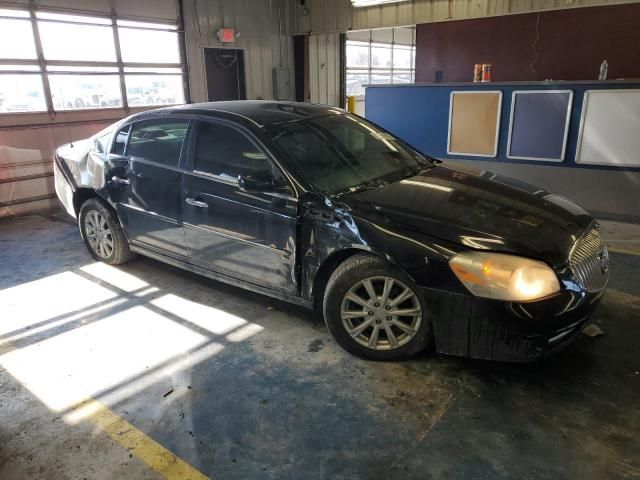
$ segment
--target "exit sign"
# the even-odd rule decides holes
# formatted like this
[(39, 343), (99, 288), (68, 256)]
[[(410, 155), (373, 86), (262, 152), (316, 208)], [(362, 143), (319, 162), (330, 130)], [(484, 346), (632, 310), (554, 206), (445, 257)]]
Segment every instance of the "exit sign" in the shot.
[(218, 30), (217, 35), (221, 43), (231, 43), (235, 42), (235, 34), (234, 29), (230, 28), (222, 28)]

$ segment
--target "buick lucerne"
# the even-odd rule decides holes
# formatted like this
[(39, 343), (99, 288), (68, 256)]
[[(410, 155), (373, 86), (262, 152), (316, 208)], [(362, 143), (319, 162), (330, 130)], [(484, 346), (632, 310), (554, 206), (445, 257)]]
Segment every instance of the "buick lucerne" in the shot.
[(247, 289), (321, 311), (329, 331), (345, 350), (369, 359), (390, 360), (414, 355), (430, 346), (443, 353), (487, 359), (529, 361), (554, 352), (568, 344), (588, 320), (605, 292), (609, 273), (609, 257), (596, 222), (587, 212), (566, 198), (490, 172), (450, 167), (420, 152), (375, 124), (336, 108), (302, 103), (263, 101), (242, 101), (196, 104), (165, 108), (132, 115), (86, 140), (58, 147), (54, 163), (56, 191), (67, 212), (77, 219), (82, 238), (94, 259), (113, 265), (125, 263), (139, 254)]

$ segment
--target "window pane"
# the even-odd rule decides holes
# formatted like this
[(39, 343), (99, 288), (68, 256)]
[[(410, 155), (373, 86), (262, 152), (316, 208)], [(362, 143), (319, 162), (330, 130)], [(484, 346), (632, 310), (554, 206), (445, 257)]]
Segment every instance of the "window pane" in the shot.
[(369, 67), (369, 48), (368, 44), (357, 43), (353, 42), (346, 42), (346, 67)]
[(40, 71), (40, 67), (35, 65), (0, 65), (0, 72), (5, 71), (15, 71), (34, 72), (38, 72)]
[(223, 125), (207, 122), (200, 122), (196, 139), (194, 170), (200, 171), (226, 177), (233, 180), (237, 179), (238, 175), (256, 174), (271, 171), (271, 164), (264, 154), (242, 133), (232, 128)]
[(20, 75), (0, 74), (0, 113), (17, 112), (40, 111), (46, 111), (46, 104), (43, 91), (42, 79), (40, 75)]
[(111, 18), (89, 16), (73, 15), (48, 12), (36, 12), (36, 17), (39, 19), (44, 19), (64, 21), (72, 22), (85, 23), (91, 23), (107, 25), (111, 25)]
[(118, 131), (112, 147), (111, 153), (118, 155), (124, 155), (125, 149), (130, 128), (130, 125)]
[(29, 18), (30, 16), (29, 12), (25, 10), (0, 8), (0, 16), (7, 17), (5, 16), (12, 17)]
[(384, 67), (391, 68), (391, 50), (390, 45), (386, 46), (376, 46), (372, 45), (371, 52), (371, 67)]
[(364, 95), (366, 89), (361, 85), (370, 83), (369, 79), (369, 75), (367, 71), (352, 71), (348, 70), (346, 74), (346, 87), (347, 95)]
[(394, 47), (393, 54), (393, 64), (394, 68), (412, 68), (411, 55), (411, 48), (404, 48)]
[(35, 59), (37, 58), (33, 33), (30, 21), (26, 20), (0, 19), (0, 58), (9, 59)]
[(153, 120), (145, 121), (134, 124), (132, 130), (127, 150), (127, 155), (133, 157), (138, 157), (171, 166), (177, 167), (179, 163), (180, 155), (182, 144), (186, 134), (188, 122), (184, 121), (166, 119), (168, 120)]
[(54, 65), (52, 66), (47, 66), (46, 69), (49, 72), (75, 72), (82, 73), (93, 72), (114, 73), (118, 73), (118, 67), (85, 66), (64, 66)]
[(116, 61), (113, 33), (110, 27), (67, 24), (39, 21), (38, 24), (42, 41), (44, 55), (47, 60), (96, 61)]
[(180, 63), (178, 36), (176, 32), (141, 30), (129, 28), (118, 28), (123, 62), (167, 63)]
[(50, 84), (54, 108), (57, 110), (69, 110), (104, 107), (115, 107), (122, 106), (119, 79), (117, 75), (49, 75)]
[(412, 83), (411, 72), (394, 72), (393, 75), (393, 84)]
[(174, 24), (154, 23), (137, 21), (121, 20), (117, 20), (117, 25), (124, 27), (138, 27), (158, 29), (171, 30), (177, 30), (177, 26)]
[(153, 68), (145, 67), (124, 67), (124, 73), (147, 73), (151, 74), (160, 73), (173, 73), (178, 74), (182, 73), (182, 69), (179, 67), (151, 67)]
[(182, 76), (178, 75), (125, 75), (128, 104), (131, 106), (174, 104), (184, 103)]
[(372, 71), (371, 78), (371, 84), (389, 84), (391, 80), (391, 72), (387, 71)]

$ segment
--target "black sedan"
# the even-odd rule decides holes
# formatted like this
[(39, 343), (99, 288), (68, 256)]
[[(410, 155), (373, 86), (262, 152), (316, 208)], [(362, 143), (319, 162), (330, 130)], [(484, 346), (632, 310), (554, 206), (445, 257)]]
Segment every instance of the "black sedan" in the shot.
[(322, 311), (326, 324), (338, 343), (351, 353), (372, 359), (387, 360), (415, 355), (433, 343), (438, 352), (481, 358), (520, 361), (536, 359), (566, 345), (586, 323), (605, 292), (610, 260), (595, 221), (586, 211), (565, 198), (489, 172), (451, 169), (419, 152), (376, 125), (340, 109), (303, 103), (243, 101), (186, 105), (141, 113), (122, 120), (87, 140), (59, 147), (55, 157), (55, 189), (66, 210), (78, 220), (82, 237), (94, 258), (112, 265), (121, 264), (140, 254), (254, 291)]

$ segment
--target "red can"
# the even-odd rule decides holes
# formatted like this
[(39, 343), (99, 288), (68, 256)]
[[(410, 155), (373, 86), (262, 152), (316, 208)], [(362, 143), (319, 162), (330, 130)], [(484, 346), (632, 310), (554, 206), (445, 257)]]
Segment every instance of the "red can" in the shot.
[(482, 67), (482, 76), (481, 81), (484, 82), (491, 82), (492, 64), (483, 64)]

